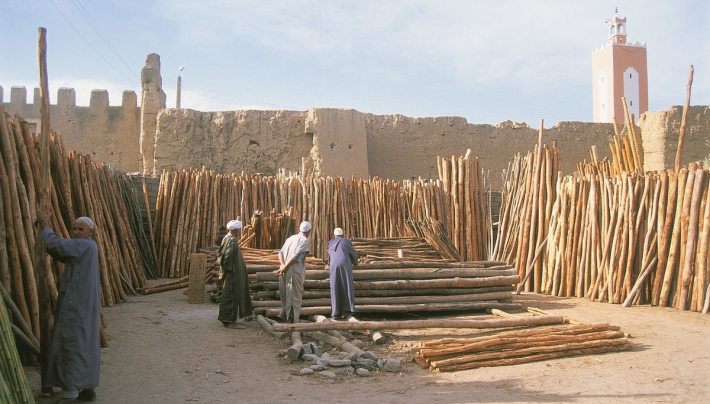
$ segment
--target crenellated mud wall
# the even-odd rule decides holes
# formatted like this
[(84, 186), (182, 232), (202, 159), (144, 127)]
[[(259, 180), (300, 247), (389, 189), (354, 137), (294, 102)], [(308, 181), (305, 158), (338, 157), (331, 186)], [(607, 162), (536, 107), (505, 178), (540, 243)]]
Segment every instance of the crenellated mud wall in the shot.
[[(50, 123), (53, 131), (63, 133), (67, 148), (83, 154), (91, 155), (94, 159), (119, 169), (131, 172), (138, 170), (141, 158), (138, 146), (140, 129), (140, 109), (137, 105), (137, 97), (135, 91), (123, 91), (121, 106), (109, 106), (109, 93), (105, 90), (92, 90), (89, 107), (76, 106), (76, 94), (73, 88), (59, 88), (56, 104), (50, 105)], [(35, 87), (33, 103), (27, 104), (27, 91), (25, 87), (12, 87), (9, 104), (3, 102), (3, 90), (0, 86), (0, 103), (8, 113), (20, 115), (27, 120), (33, 133), (40, 129), (40, 104), (39, 89)]]

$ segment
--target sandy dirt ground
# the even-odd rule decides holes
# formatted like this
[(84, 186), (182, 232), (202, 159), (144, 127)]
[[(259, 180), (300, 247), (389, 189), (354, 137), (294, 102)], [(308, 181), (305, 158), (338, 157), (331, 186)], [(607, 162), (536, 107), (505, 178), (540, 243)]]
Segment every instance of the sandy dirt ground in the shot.
[[(104, 310), (108, 323), (106, 330), (111, 345), (101, 352), (101, 379), (97, 402), (117, 404), (150, 403), (158, 404), (191, 403), (414, 403), (424, 402), (447, 403), (710, 403), (710, 315), (653, 307), (626, 308), (579, 299), (565, 299), (523, 294), (513, 301), (588, 322), (602, 322), (617, 325), (632, 336), (635, 346), (632, 351), (559, 359), (520, 365), (478, 369), (449, 373), (435, 373), (421, 368), (411, 361), (413, 355), (408, 348), (425, 339), (449, 335), (445, 330), (388, 332), (388, 344), (367, 347), (382, 358), (391, 357), (403, 359), (402, 373), (373, 372), (370, 377), (353, 376), (330, 380), (315, 375), (300, 376), (296, 373), (307, 364), (300, 361), (292, 362), (278, 354), (290, 344), (264, 333), (253, 320), (242, 330), (225, 329), (217, 319), (217, 306), (206, 299), (204, 304), (188, 304), (182, 289), (148, 296), (131, 297), (130, 301)], [(36, 392), (39, 387), (39, 374), (36, 368), (26, 368), (31, 386)], [(57, 398), (37, 398), (40, 404), (53, 403)], [(350, 334), (354, 338), (368, 340), (364, 335)]]

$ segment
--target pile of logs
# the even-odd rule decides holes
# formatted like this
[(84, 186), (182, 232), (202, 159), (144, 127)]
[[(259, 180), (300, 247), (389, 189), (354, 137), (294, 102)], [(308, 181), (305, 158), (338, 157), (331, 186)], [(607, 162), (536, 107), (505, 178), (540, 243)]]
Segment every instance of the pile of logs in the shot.
[(323, 258), (334, 227), (342, 227), (349, 238), (374, 238), (419, 237), (441, 241), (435, 247), (448, 258), (472, 261), (486, 259), (490, 240), (490, 211), (484, 207), (482, 171), (476, 159), (470, 158), (470, 150), (465, 157), (438, 158), (440, 180), (430, 181), (421, 179), (398, 182), (376, 178), (364, 179), (304, 176), (300, 174), (265, 176), (258, 174), (219, 174), (206, 170), (164, 171), (161, 178), (154, 225), (159, 277), (180, 277), (187, 273), (187, 257), (201, 247), (212, 245), (216, 229), (231, 219), (251, 217), (251, 223), (245, 223), (246, 246), (254, 248), (279, 249), (287, 237), (297, 232), (299, 221), (308, 220), (313, 225), (310, 237), (312, 255)]
[(401, 238), (390, 238), (372, 239), (356, 238), (350, 239), (359, 257), (359, 262), (364, 263), (414, 261), (437, 261), (442, 260), (442, 255), (430, 244), (424, 238), (410, 237), (403, 237)]
[(420, 343), (418, 347), (412, 349), (416, 352), (415, 359), (423, 368), (441, 371), (457, 371), (485, 367), (511, 365), (570, 356), (595, 354), (628, 350), (634, 347), (618, 326), (605, 324), (562, 324), (556, 325), (517, 329), (509, 331), (499, 331), (475, 337), (465, 338), (449, 338), (425, 341)]
[[(386, 262), (371, 264), (361, 264), (354, 268), (355, 308), (360, 313), (386, 312), (393, 313), (412, 312), (474, 310), (520, 307), (512, 302), (512, 285), (519, 282), (519, 278), (512, 266), (500, 262), (486, 261), (455, 263), (441, 261), (421, 262), (406, 262)], [(322, 265), (306, 267), (301, 314), (305, 315), (320, 314), (326, 315), (331, 313), (329, 274)], [(250, 271), (256, 270), (256, 284), (265, 290), (255, 292), (253, 304), (256, 313), (275, 318), (280, 309), (277, 278), (272, 274), (279, 266), (248, 266)]]

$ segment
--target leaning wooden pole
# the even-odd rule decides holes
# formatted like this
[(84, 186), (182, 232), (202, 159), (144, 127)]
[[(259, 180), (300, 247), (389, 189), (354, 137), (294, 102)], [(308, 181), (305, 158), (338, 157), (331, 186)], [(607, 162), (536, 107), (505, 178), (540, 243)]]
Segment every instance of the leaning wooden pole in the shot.
[[(48, 87), (46, 29), (41, 27), (38, 30), (38, 58), (40, 82), (40, 109), (41, 117), (40, 140), (40, 180), (38, 196), (38, 212), (47, 213), (51, 211), (50, 187), (51, 185), (49, 147), (50, 139), (50, 115)], [(51, 340), (52, 328), (50, 312), (49, 294), (45, 246), (42, 236), (42, 229), (38, 228), (35, 234), (35, 247), (34, 267), (38, 275), (38, 298), (40, 306), (39, 314), (40, 328), (40, 363), (42, 392), (46, 392), (45, 381), (49, 353), (51, 348)]]
[(675, 171), (678, 172), (681, 166), (681, 158), (685, 133), (686, 124), (687, 118), (691, 95), (691, 91), (694, 71), (693, 65), (690, 65), (690, 70), (688, 82), (687, 86), (686, 101), (685, 106), (683, 112), (678, 143), (675, 164)]

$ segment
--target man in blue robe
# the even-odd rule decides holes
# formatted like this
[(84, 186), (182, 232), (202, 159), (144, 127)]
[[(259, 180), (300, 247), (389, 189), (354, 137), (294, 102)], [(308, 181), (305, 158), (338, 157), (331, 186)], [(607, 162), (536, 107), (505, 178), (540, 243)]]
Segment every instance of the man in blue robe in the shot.
[(100, 352), (100, 308), (101, 302), (97, 244), (91, 237), (95, 231), (93, 221), (87, 217), (81, 217), (74, 221), (72, 228), (72, 239), (64, 239), (55, 234), (49, 226), (50, 214), (37, 213), (38, 220), (43, 229), (42, 233), (48, 254), (65, 265), (59, 288), (52, 340), (44, 382), (44, 388), (61, 387), (64, 395), (55, 404), (63, 404), (77, 402), (79, 398), (88, 401), (94, 401), (96, 397), (94, 390), (99, 384)]
[(330, 272), (330, 283), (331, 303), (332, 311), (331, 316), (335, 319), (348, 319), (355, 311), (354, 302), (353, 267), (358, 265), (358, 255), (349, 239), (343, 237), (343, 230), (335, 227), (334, 236), (328, 243), (328, 262), (324, 269)]

